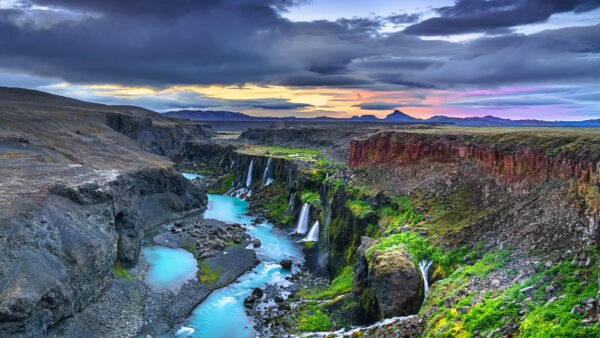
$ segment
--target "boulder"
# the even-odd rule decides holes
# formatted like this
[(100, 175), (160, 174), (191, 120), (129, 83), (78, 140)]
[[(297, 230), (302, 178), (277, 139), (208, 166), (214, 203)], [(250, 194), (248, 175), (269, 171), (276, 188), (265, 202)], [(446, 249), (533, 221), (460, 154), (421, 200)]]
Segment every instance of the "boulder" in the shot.
[(423, 297), (423, 280), (420, 273), (416, 268), (413, 262), (412, 256), (402, 249), (390, 251), (377, 251), (373, 252), (369, 269), (369, 276), (375, 289), (375, 294), (383, 317), (405, 316), (406, 315), (417, 313), (421, 304)]
[(261, 242), (260, 239), (256, 238), (253, 241), (253, 246), (256, 248), (261, 246)]
[(282, 260), (280, 263), (283, 269), (291, 270), (292, 266), (292, 261), (290, 260)]
[(257, 297), (255, 295), (251, 295), (247, 297), (246, 297), (243, 302), (244, 306), (249, 307), (249, 308), (254, 307), (257, 301)]
[(263, 297), (263, 293), (262, 289), (258, 288), (255, 288), (252, 293), (252, 295), (254, 295), (257, 299), (261, 299)]
[(411, 255), (402, 249), (383, 251), (374, 251), (368, 260), (364, 252), (375, 243), (371, 238), (361, 237), (361, 244), (357, 250), (358, 263), (355, 267), (352, 290), (361, 305), (367, 312), (371, 320), (413, 314), (418, 312), (423, 298), (423, 280), (419, 271), (415, 266)]

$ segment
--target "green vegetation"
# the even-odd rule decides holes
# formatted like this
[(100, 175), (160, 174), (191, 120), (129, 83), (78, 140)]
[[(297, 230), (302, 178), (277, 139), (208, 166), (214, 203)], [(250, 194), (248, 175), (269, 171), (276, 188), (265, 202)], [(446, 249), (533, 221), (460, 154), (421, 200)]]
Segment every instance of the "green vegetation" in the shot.
[(363, 219), (370, 215), (374, 213), (374, 211), (365, 201), (359, 200), (351, 200), (347, 201), (347, 206), (356, 217)]
[(184, 239), (181, 247), (187, 251), (193, 254), (196, 251), (197, 245), (196, 241), (194, 240), (193, 239), (188, 241), (189, 240)]
[[(459, 249), (446, 252), (441, 248), (429, 244), (427, 240), (418, 234), (413, 232), (404, 232), (399, 234), (395, 234), (381, 239), (378, 243), (365, 252), (368, 260), (374, 251), (379, 251), (403, 249), (412, 255), (415, 266), (421, 261), (429, 259), (441, 270), (437, 271), (443, 276), (450, 274), (463, 260), (465, 255), (475, 255), (475, 252), (470, 252), (465, 246)], [(484, 264), (489, 264), (490, 262), (486, 260)]]
[(303, 331), (324, 331), (332, 329), (333, 325), (330, 319), (319, 306), (314, 303), (309, 303), (301, 305), (296, 319), (297, 323), (298, 330)]
[(268, 155), (272, 157), (276, 157), (290, 159), (292, 160), (295, 159), (306, 161), (313, 161), (322, 156), (321, 152), (316, 150), (301, 148), (290, 148), (270, 146), (249, 145), (245, 145), (245, 147), (240, 150), (244, 153), (252, 155)]
[(314, 247), (317, 243), (318, 242), (304, 242), (304, 246), (307, 248), (309, 248), (309, 249)]
[(330, 299), (351, 291), (352, 286), (353, 272), (353, 267), (347, 266), (342, 269), (342, 271), (336, 278), (332, 280), (331, 284), (326, 288), (322, 289), (318, 288), (307, 290), (302, 290), (298, 293), (302, 298), (318, 300), (325, 299)]
[(220, 274), (219, 272), (212, 269), (208, 264), (204, 263), (200, 263), (198, 266), (198, 270), (197, 275), (198, 279), (203, 283), (212, 283), (219, 279)]
[[(458, 293), (473, 276), (486, 276), (493, 270), (504, 267), (509, 257), (509, 250), (501, 250), (493, 254), (488, 253), (475, 264), (456, 271), (448, 278), (434, 284), (430, 290), (425, 306), (420, 310), (423, 314), (435, 304), (439, 309), (428, 317), (427, 336), (470, 336), (473, 331), (478, 330), (485, 336), (488, 332), (507, 325), (518, 325), (519, 336), (530, 337), (591, 337), (600, 335), (600, 324), (591, 322), (589, 326), (580, 325), (583, 318), (579, 313), (570, 311), (577, 305), (581, 305), (584, 297), (594, 298), (598, 291), (596, 262), (597, 254), (595, 249), (589, 251), (594, 260), (590, 268), (582, 268), (570, 263), (569, 258), (547, 270), (540, 267), (540, 272), (523, 282), (515, 284), (505, 290), (499, 289), (485, 294), (482, 299), (476, 301), (477, 293), (472, 293), (461, 298), (453, 305), (445, 308), (444, 299), (449, 296), (456, 297)], [(531, 294), (524, 294), (521, 290), (534, 285), (537, 289)], [(467, 313), (457, 312), (458, 307), (472, 305)], [(554, 290), (549, 296), (545, 294), (546, 287), (552, 283)], [(551, 302), (547, 299), (551, 297), (557, 297)]]
[(301, 197), (302, 204), (303, 203), (307, 203), (316, 208), (320, 208), (322, 205), (320, 198), (318, 193), (310, 191), (303, 191)]
[(128, 270), (124, 268), (122, 268), (120, 261), (116, 260), (115, 265), (113, 267), (113, 274), (119, 278), (126, 279), (131, 281), (132, 279), (132, 277), (130, 275)]
[(229, 190), (231, 189), (233, 180), (234, 180), (235, 176), (232, 172), (220, 178), (220, 182), (221, 182), (219, 187), (213, 187), (212, 189), (208, 189), (207, 193), (212, 194), (224, 194)]

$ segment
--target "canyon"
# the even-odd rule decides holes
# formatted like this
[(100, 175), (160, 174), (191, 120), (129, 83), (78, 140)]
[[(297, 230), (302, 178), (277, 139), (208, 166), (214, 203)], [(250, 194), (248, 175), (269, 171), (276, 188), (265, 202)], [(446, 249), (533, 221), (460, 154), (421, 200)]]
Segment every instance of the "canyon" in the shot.
[[(598, 336), (598, 238), (600, 134), (596, 129), (476, 128), (411, 124), (299, 123), (277, 122), (270, 126), (222, 133), (201, 122), (166, 117), (138, 107), (100, 105), (28, 90), (0, 87), (0, 336), (134, 336), (138, 335), (213, 336), (232, 334), (239, 336), (448, 336), (489, 337), (512, 336)], [(231, 327), (219, 324), (228, 316)], [(172, 273), (180, 279), (163, 279)]]

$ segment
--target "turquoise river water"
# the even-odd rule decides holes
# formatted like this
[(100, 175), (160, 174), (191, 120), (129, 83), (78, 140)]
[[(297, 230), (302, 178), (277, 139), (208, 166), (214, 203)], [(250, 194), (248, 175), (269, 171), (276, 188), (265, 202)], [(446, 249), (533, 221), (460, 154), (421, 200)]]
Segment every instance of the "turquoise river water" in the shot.
[[(298, 261), (303, 259), (302, 251), (299, 245), (285, 233), (276, 228), (271, 224), (267, 222), (251, 225), (253, 217), (245, 215), (247, 211), (247, 202), (235, 197), (208, 194), (208, 207), (202, 217), (218, 220), (229, 223), (238, 223), (246, 226), (250, 235), (261, 240), (262, 245), (255, 249), (260, 263), (251, 271), (239, 277), (237, 281), (213, 292), (196, 308), (186, 322), (181, 326), (175, 329), (175, 336), (192, 337), (255, 337), (256, 333), (253, 327), (253, 322), (247, 315), (242, 301), (253, 292), (253, 288), (263, 288), (268, 284), (283, 284), (290, 283), (284, 278), (292, 272), (283, 269), (278, 263), (283, 259), (290, 259)], [(144, 254), (150, 263), (150, 270), (146, 281), (156, 288), (161, 288), (171, 283), (177, 283), (196, 273), (197, 266), (190, 267), (189, 262), (190, 253), (180, 249), (171, 249), (153, 246), (144, 250)]]

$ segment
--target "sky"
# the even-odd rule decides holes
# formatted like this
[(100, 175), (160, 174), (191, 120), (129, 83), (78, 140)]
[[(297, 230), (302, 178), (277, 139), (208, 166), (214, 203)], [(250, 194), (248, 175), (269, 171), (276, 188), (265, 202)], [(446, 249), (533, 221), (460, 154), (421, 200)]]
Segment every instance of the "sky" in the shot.
[(345, 117), (368, 114), (384, 117), (395, 109), (416, 117), (426, 118), (437, 115), (464, 117), (488, 115), (516, 119), (573, 120), (600, 118), (600, 0), (421, 0), (417, 1), (351, 0), (102, 0), (0, 0), (0, 85), (35, 89), (99, 103), (137, 105), (161, 112), (181, 109), (226, 110), (260, 116)]

